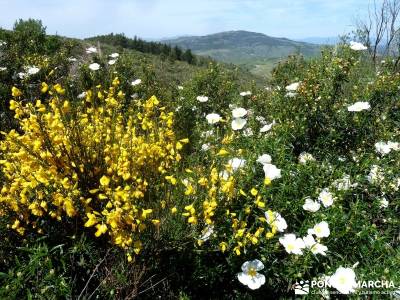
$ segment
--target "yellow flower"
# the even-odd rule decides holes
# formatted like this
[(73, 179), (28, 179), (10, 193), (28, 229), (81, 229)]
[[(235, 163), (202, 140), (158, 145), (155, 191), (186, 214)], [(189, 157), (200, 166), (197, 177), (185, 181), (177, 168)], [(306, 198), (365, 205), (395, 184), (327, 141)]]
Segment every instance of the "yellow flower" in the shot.
[(227, 247), (228, 246), (226, 242), (221, 242), (219, 245), (219, 247), (222, 253), (223, 252), (224, 253), (226, 251)]
[(108, 178), (108, 177), (104, 175), (105, 176), (102, 176), (100, 180), (100, 184), (103, 186), (108, 186), (110, 183), (110, 178)]
[(224, 156), (230, 153), (228, 151), (224, 149), (220, 149), (218, 153), (216, 154), (219, 156)]
[(171, 183), (172, 185), (176, 185), (177, 181), (176, 178), (175, 178), (172, 176), (165, 176), (165, 179)]
[(90, 227), (98, 223), (97, 219), (95, 215), (91, 213), (87, 213), (88, 221), (83, 225), (86, 227)]
[(147, 218), (147, 215), (152, 213), (154, 211), (151, 209), (143, 209), (142, 212), (142, 218), (145, 219)]
[(97, 230), (95, 234), (96, 237), (98, 237), (105, 233), (106, 232), (108, 228), (107, 229), (107, 225), (103, 224), (97, 224), (96, 226)]
[(12, 87), (12, 96), (14, 97), (18, 97), (22, 95), (22, 93), (18, 88), (14, 87)]
[(14, 111), (15, 110), (17, 109), (18, 105), (19, 104), (15, 101), (13, 100), (10, 100), (10, 107), (9, 105), (10, 110)]
[(177, 212), (177, 208), (176, 207), (172, 207), (174, 208), (171, 208), (171, 213), (174, 214)]
[(153, 219), (151, 222), (155, 225), (156, 225), (156, 226), (160, 224), (160, 220), (156, 219)]
[(64, 90), (60, 84), (56, 84), (55, 86), (54, 84), (54, 88), (57, 93), (61, 95), (64, 95), (65, 93), (65, 88)]
[(274, 233), (270, 232), (267, 232), (266, 234), (266, 238), (269, 239), (273, 238), (274, 237)]
[(192, 216), (188, 218), (188, 223), (193, 224), (197, 224), (197, 220), (196, 216)]
[(264, 185), (269, 186), (271, 183), (271, 179), (268, 177), (267, 176), (264, 180)]
[(41, 84), (41, 91), (42, 93), (46, 93), (48, 91), (48, 87), (47, 83), (43, 82)]

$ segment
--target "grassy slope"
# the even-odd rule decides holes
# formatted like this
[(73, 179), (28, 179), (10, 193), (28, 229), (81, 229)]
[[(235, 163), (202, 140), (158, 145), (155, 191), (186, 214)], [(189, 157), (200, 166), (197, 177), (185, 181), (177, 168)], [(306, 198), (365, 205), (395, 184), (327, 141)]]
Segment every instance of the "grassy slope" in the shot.
[[(183, 82), (193, 77), (195, 73), (202, 69), (204, 69), (208, 66), (202, 66), (192, 65), (182, 61), (173, 61), (169, 59), (163, 59), (158, 55), (140, 52), (135, 50), (118, 47), (104, 43), (100, 44), (91, 42), (84, 40), (77, 40), (80, 44), (82, 49), (80, 49), (81, 53), (87, 47), (92, 46), (90, 45), (96, 46), (100, 45), (100, 48), (105, 55), (115, 52), (128, 54), (139, 60), (146, 60), (149, 64), (153, 65), (158, 76), (166, 81), (178, 83)], [(259, 85), (265, 84), (265, 80), (262, 77), (247, 71), (247, 66), (241, 66), (233, 65), (233, 62), (221, 60), (224, 67), (231, 70), (238, 69), (238, 81), (242, 83), (254, 82)], [(208, 55), (205, 52), (204, 55)]]
[(268, 77), (270, 71), (275, 64), (280, 60), (291, 54), (299, 53), (307, 57), (313, 57), (318, 55), (320, 50), (320, 46), (308, 43), (298, 42), (283, 38), (274, 38), (263, 34), (243, 31), (231, 31), (211, 35), (196, 37), (183, 37), (170, 40), (165, 40), (164, 42), (184, 48), (190, 48), (196, 54), (209, 56), (215, 59), (226, 62), (233, 63), (247, 68), (254, 74), (259, 76)]

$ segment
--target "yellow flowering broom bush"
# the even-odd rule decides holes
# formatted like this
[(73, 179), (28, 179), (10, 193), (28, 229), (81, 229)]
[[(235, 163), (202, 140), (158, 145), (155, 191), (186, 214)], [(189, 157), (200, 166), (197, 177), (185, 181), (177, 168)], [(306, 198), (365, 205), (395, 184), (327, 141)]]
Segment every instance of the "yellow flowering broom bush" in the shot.
[[(137, 101), (129, 107), (126, 113), (122, 114), (123, 91), (119, 90), (119, 79), (115, 78), (109, 88), (105, 89), (99, 85), (85, 92), (82, 99), (72, 102), (68, 97), (65, 89), (59, 84), (50, 86), (44, 82), (41, 88), (43, 96), (34, 103), (25, 101), (20, 90), (13, 88), (12, 93), (15, 99), (10, 101), (10, 107), (19, 123), (21, 130), (13, 130), (8, 133), (1, 132), (6, 137), (0, 144), (2, 155), (1, 165), (5, 178), (0, 195), (1, 215), (8, 214), (13, 216), (11, 227), (22, 234), (30, 227), (42, 232), (41, 224), (50, 218), (60, 221), (73, 218), (84, 227), (90, 227), (96, 237), (108, 234), (114, 244), (138, 254), (141, 248), (140, 236), (149, 224), (158, 226), (159, 220), (153, 218), (154, 210), (160, 205), (152, 199), (152, 193), (160, 186), (170, 170), (174, 169), (181, 158), (179, 151), (188, 140), (177, 141), (173, 130), (174, 114), (165, 110), (155, 96), (145, 101)], [(128, 253), (128, 261), (132, 257)]]

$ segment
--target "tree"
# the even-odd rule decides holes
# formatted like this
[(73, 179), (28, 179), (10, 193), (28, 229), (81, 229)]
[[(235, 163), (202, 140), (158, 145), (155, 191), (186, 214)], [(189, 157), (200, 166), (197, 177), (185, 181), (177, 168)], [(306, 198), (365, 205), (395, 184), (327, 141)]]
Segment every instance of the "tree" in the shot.
[(44, 53), (46, 46), (46, 27), (42, 26), (42, 21), (33, 19), (24, 20), (20, 19), (21, 20), (16, 21), (13, 28), (14, 32), (13, 39), (14, 37), (14, 43), (17, 48), (20, 54), (31, 53), (35, 52), (38, 53)]
[(359, 19), (356, 24), (356, 28), (355, 36), (368, 47), (369, 53), (375, 65), (379, 55), (396, 57), (397, 65), (400, 60), (400, 21), (399, 17), (400, 9), (400, 0), (384, 0), (379, 4), (374, 0), (372, 7), (369, 7), (368, 14), (368, 18), (365, 20)]
[(182, 59), (190, 64), (194, 64), (194, 55), (192, 53), (190, 49), (188, 49), (183, 53), (182, 58)]

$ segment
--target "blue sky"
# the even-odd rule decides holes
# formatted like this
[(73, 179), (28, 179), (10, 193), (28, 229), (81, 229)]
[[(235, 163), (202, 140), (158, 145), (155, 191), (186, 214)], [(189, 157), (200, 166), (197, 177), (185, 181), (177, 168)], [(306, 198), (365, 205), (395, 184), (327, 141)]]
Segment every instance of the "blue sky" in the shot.
[(74, 37), (85, 37), (113, 32), (117, 33), (123, 32), (128, 36), (136, 35), (147, 38), (159, 38), (186, 35), (202, 35), (230, 30), (246, 30), (264, 33), (273, 36), (293, 38), (318, 37), (331, 37), (351, 31), (356, 17), (365, 15), (369, 0), (201, 0), (197, 1), (189, 0), (51, 0), (0, 0), (0, 26), (4, 28), (11, 28), (17, 18), (40, 18), (47, 27), (47, 32)]

